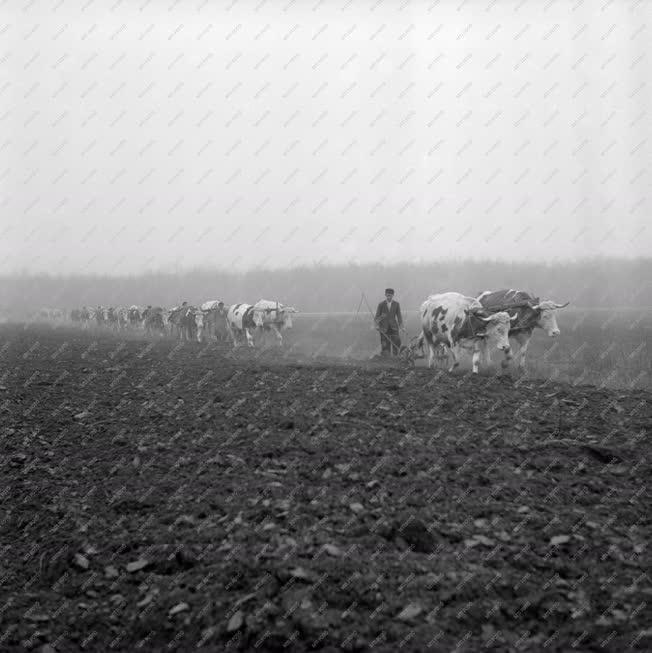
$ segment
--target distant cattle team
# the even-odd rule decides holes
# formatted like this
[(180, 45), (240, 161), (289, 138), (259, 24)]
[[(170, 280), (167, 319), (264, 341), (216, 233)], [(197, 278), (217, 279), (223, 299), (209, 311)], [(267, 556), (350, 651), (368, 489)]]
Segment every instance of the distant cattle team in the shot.
[[(230, 342), (236, 347), (245, 344), (250, 347), (255, 347), (255, 335), (270, 331), (274, 334), (279, 345), (283, 343), (283, 331), (292, 328), (292, 314), (298, 312), (294, 307), (286, 306), (278, 301), (260, 300), (254, 305), (238, 304), (228, 307), (220, 300), (209, 300), (197, 307), (184, 302), (179, 306), (168, 308), (156, 306), (105, 307), (101, 305), (70, 310), (70, 321), (86, 330), (92, 326), (107, 328), (116, 331), (144, 331), (147, 335), (170, 336), (186, 341), (211, 342)], [(56, 322), (65, 320), (65, 314), (59, 309), (45, 308), (38, 312), (38, 318)]]
[[(453, 291), (430, 295), (421, 305), (419, 311), (420, 331), (410, 344), (400, 347), (400, 355), (412, 362), (419, 357), (427, 357), (428, 367), (433, 367), (436, 360), (450, 359), (449, 372), (458, 366), (461, 349), (472, 353), (472, 368), (474, 373), (491, 363), (491, 353), (494, 348), (503, 353), (502, 367), (507, 367), (514, 356), (511, 341), (520, 345), (516, 354), (519, 368), (523, 370), (530, 340), (536, 328), (540, 328), (551, 338), (561, 334), (556, 319), (556, 311), (568, 305), (540, 299), (522, 290), (505, 289), (496, 291), (487, 290), (473, 298)], [(199, 307), (186, 303), (170, 308), (155, 306), (106, 307), (101, 305), (71, 310), (69, 320), (84, 329), (98, 326), (116, 331), (141, 331), (150, 336), (168, 336), (187, 341), (231, 343), (233, 347), (255, 347), (257, 337), (267, 332), (273, 334), (278, 345), (283, 345), (283, 332), (293, 326), (292, 319), (297, 310), (280, 302), (261, 299), (254, 304), (238, 303), (228, 306), (219, 300), (204, 301)], [(66, 314), (59, 309), (43, 308), (38, 313), (38, 318), (56, 322), (66, 321)]]

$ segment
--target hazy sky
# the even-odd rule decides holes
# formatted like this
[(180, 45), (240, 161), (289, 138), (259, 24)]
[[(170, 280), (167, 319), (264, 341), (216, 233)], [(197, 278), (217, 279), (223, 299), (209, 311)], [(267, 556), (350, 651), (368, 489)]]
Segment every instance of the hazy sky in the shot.
[(649, 1), (571, 0), (396, 0), (235, 0), (193, 1), (9, 0), (0, 7), (0, 192), (0, 273), (28, 271), (120, 273), (214, 264), (222, 267), (285, 266), (315, 262), (386, 261), (471, 257), (544, 260), (592, 255), (652, 255), (652, 222), (650, 218), (650, 38), (652, 5)]

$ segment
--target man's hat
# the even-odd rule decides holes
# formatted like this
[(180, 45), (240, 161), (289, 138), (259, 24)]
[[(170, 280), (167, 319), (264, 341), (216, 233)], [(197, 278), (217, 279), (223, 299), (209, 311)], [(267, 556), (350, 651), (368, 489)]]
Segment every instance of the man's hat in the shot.
[(394, 289), (390, 288), (386, 288), (388, 289), (385, 289), (385, 294), (389, 293), (394, 294)]

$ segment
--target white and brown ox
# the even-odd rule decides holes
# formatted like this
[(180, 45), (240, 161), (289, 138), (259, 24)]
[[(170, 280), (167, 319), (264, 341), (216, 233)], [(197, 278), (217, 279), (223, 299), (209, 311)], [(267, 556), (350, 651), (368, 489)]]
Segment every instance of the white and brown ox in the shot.
[(442, 344), (451, 352), (453, 362), (448, 371), (452, 372), (459, 364), (459, 354), (461, 349), (471, 349), (473, 353), (473, 373), (478, 373), (479, 359), (484, 358), (489, 348), (493, 346), (505, 352), (508, 357), (510, 348), (508, 338), (509, 326), (513, 320), (507, 312), (487, 313), (476, 299), (454, 292), (448, 292), (429, 296), (422, 304), (420, 310), (423, 338), (429, 352), (428, 367), (433, 367), (437, 347)]
[(283, 342), (282, 331), (292, 328), (292, 315), (298, 311), (293, 307), (285, 306), (279, 302), (267, 300), (259, 300), (255, 305), (244, 304), (235, 304), (230, 307), (227, 313), (227, 325), (236, 348), (242, 341), (244, 335), (250, 348), (255, 346), (255, 334), (262, 334), (267, 331), (271, 331), (276, 335), (277, 343), (281, 346)]
[(543, 329), (549, 337), (557, 337), (560, 333), (556, 318), (556, 310), (565, 307), (570, 303), (559, 304), (549, 300), (542, 301), (526, 291), (510, 289), (495, 291), (486, 291), (480, 294), (477, 299), (487, 311), (505, 311), (517, 318), (510, 327), (509, 337), (519, 343), (518, 360), (518, 365), (521, 370), (525, 367), (525, 359), (530, 340), (536, 327)]
[(245, 336), (248, 346), (253, 347), (255, 346), (253, 333), (256, 329), (256, 325), (253, 318), (253, 305), (242, 303), (238, 303), (230, 306), (227, 312), (226, 320), (227, 328), (232, 339), (234, 347), (238, 347)]

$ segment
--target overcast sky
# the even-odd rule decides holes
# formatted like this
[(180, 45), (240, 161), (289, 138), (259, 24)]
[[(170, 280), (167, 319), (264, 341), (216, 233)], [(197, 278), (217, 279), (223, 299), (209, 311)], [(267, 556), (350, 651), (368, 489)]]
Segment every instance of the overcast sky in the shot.
[(551, 260), (596, 255), (652, 255), (650, 208), (650, 38), (652, 5), (649, 1), (571, 0), (399, 0), (227, 0), (201, 1), (8, 0), (0, 9), (0, 178), (0, 273), (27, 271), (117, 273), (211, 265), (229, 268), (274, 267), (320, 262), (427, 260), (455, 257)]

